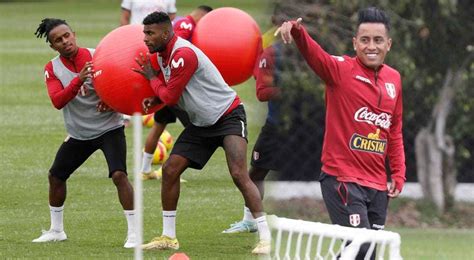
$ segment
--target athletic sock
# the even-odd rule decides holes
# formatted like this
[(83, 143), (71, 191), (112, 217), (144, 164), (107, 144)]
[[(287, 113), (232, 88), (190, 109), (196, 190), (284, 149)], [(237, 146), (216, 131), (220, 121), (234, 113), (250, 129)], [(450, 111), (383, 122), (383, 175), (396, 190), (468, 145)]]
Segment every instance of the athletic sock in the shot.
[(150, 173), (152, 169), (151, 166), (151, 165), (153, 158), (153, 154), (148, 154), (150, 153), (143, 152), (142, 165), (141, 173)]
[(60, 207), (56, 207), (50, 206), (49, 205), (50, 209), (51, 225), (50, 230), (54, 230), (58, 232), (60, 232), (64, 231), (63, 222), (63, 215), (64, 205)]
[(124, 214), (126, 218), (127, 222), (128, 229), (127, 232), (127, 236), (135, 233), (135, 210), (124, 210)]
[(271, 241), (271, 235), (266, 218), (265, 214), (264, 216), (259, 217), (256, 219), (259, 236), (259, 239), (262, 240)]
[(245, 206), (244, 205), (244, 210), (243, 221), (254, 222), (255, 222), (255, 220), (249, 208)]
[(176, 238), (175, 226), (176, 224), (176, 210), (174, 211), (163, 211), (163, 230), (162, 234), (171, 238)]

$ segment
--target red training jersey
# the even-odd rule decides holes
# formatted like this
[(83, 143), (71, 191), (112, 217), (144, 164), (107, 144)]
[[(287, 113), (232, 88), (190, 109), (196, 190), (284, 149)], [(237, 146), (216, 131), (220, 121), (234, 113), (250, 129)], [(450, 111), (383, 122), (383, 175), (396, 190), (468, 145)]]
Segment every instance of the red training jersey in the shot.
[[(49, 96), (53, 104), (56, 109), (61, 109), (71, 100), (77, 95), (83, 82), (79, 79), (79, 75), (70, 82), (69, 86), (63, 86), (61, 82), (55, 75), (53, 71), (53, 66), (51, 61), (46, 64), (44, 74)], [(92, 57), (89, 51), (85, 48), (79, 48), (78, 51), (74, 57), (67, 58), (60, 56), (62, 62), (71, 72), (79, 73), (87, 62), (92, 60)]]
[[(172, 54), (173, 47), (178, 37), (175, 34), (172, 39), (168, 43), (165, 50), (160, 53), (156, 53), (152, 54), (152, 64), (155, 70), (160, 70), (160, 67), (154, 61), (158, 60), (157, 55), (161, 56), (162, 60), (163, 66), (167, 67), (171, 60), (175, 61), (177, 65), (181, 59), (183, 65), (174, 67), (172, 69), (169, 80), (166, 82), (163, 75), (163, 72), (160, 72), (157, 77), (151, 80), (150, 84), (156, 96), (158, 96), (162, 102), (169, 106), (173, 106), (177, 104), (183, 92), (191, 78), (198, 68), (198, 59), (194, 51), (189, 48), (179, 48)], [(237, 95), (229, 109), (223, 114), (225, 115), (229, 113), (241, 103), (239, 98)]]
[(196, 24), (193, 18), (189, 15), (188, 15), (174, 24), (173, 29), (176, 35), (186, 40), (190, 41), (194, 30), (196, 26)]
[(328, 55), (309, 35), (303, 26), (299, 29), (293, 28), (291, 32), (297, 46), (311, 68), (326, 84), (326, 127), (322, 155), (322, 171), (330, 175), (336, 176), (339, 181), (356, 183), (360, 185), (379, 190), (387, 190), (387, 179), (385, 165), (385, 160), (388, 155), (392, 174), (391, 177), (397, 189), (401, 191), (405, 181), (405, 173), (406, 169), (402, 131), (402, 86), (400, 74), (394, 69), (386, 65), (382, 65), (377, 71), (363, 65), (359, 59), (347, 56), (340, 57)]
[(273, 45), (271, 45), (263, 50), (258, 60), (255, 68), (254, 73), (256, 80), (256, 94), (259, 101), (263, 102), (267, 101), (272, 100), (279, 97), (281, 91), (279, 87), (275, 85), (274, 77), (275, 61), (275, 49)]

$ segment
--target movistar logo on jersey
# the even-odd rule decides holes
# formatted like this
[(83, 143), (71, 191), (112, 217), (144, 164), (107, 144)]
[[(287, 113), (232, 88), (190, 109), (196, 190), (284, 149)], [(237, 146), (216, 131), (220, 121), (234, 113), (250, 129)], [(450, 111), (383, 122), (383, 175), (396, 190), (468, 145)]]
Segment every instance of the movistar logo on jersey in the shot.
[(180, 25), (180, 28), (188, 30), (192, 30), (192, 26), (193, 27), (191, 23), (182, 22)]
[(382, 155), (385, 153), (386, 148), (387, 144), (387, 140), (381, 139), (380, 138), (380, 129), (377, 129), (375, 133), (369, 133), (368, 137), (355, 133), (351, 137), (349, 145), (352, 150), (374, 153)]
[(176, 61), (173, 59), (171, 63), (172, 67), (174, 68), (178, 68), (180, 66), (184, 67), (184, 59), (181, 57)]

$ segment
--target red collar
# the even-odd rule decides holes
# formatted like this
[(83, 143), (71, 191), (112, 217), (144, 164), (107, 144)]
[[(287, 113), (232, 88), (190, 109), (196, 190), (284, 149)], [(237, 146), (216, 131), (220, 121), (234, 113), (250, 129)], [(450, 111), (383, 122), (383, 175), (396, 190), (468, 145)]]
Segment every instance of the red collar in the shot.
[(376, 72), (380, 72), (383, 69), (384, 65), (385, 64), (381, 64), (378, 68), (379, 69), (375, 69), (367, 67), (366, 65), (362, 63), (360, 59), (357, 57), (355, 58), (357, 62), (358, 63), (360, 68), (366, 73), (370, 75), (374, 75)]
[(162, 57), (164, 64), (165, 62), (166, 64), (169, 59), (174, 46), (176, 41), (177, 41), (177, 36), (175, 35), (173, 35), (172, 39), (168, 42), (165, 48), (165, 50), (157, 54)]
[(63, 63), (64, 64), (68, 64), (74, 66), (76, 65), (77, 61), (81, 60), (83, 57), (89, 53), (88, 49), (84, 48), (78, 47), (78, 50), (74, 56), (69, 57), (65, 57), (60, 55), (60, 58)]

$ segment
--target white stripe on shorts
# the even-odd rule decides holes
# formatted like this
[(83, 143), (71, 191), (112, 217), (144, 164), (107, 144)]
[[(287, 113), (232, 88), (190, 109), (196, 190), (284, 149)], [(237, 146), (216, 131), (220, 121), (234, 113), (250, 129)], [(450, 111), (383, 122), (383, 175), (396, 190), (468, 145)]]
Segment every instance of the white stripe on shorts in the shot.
[(242, 137), (246, 138), (245, 137), (245, 125), (243, 121), (241, 119), (240, 121), (242, 125)]

